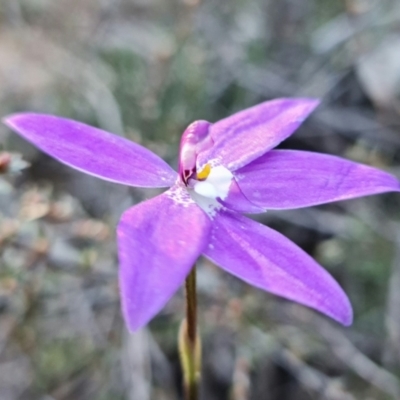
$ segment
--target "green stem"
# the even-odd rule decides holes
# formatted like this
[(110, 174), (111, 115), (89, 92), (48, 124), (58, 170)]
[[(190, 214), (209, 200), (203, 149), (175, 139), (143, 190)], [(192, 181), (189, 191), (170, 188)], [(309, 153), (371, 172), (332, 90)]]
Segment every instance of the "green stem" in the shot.
[(185, 400), (198, 400), (198, 388), (200, 377), (201, 355), (200, 342), (197, 331), (197, 304), (196, 281), (196, 269), (194, 267), (186, 279), (186, 319), (182, 322), (179, 334), (179, 349), (184, 381)]
[(188, 339), (191, 344), (195, 345), (196, 341), (197, 331), (197, 303), (196, 280), (196, 267), (194, 267), (186, 279), (185, 285), (186, 287), (186, 313), (187, 329), (187, 333)]

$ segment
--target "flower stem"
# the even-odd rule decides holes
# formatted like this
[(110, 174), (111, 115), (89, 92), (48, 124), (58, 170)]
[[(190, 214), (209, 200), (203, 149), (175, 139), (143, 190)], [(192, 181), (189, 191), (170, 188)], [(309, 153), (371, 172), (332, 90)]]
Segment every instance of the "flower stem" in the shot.
[(186, 319), (182, 322), (179, 334), (179, 347), (181, 364), (183, 373), (184, 383), (185, 400), (198, 400), (198, 387), (200, 378), (201, 358), (201, 348), (197, 330), (197, 304), (196, 281), (196, 268), (194, 267), (186, 279), (185, 285), (186, 289)]
[(187, 332), (188, 339), (192, 344), (196, 344), (197, 327), (197, 303), (196, 280), (196, 267), (194, 267), (186, 279), (185, 285), (186, 287), (186, 310)]

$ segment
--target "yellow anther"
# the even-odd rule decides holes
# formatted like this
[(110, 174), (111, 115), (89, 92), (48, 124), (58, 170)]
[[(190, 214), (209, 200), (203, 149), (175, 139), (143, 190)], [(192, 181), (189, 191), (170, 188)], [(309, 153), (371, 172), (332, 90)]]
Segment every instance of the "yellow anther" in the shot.
[(197, 174), (197, 179), (200, 180), (206, 180), (209, 175), (211, 171), (211, 166), (210, 164), (206, 164), (203, 169), (199, 172)]

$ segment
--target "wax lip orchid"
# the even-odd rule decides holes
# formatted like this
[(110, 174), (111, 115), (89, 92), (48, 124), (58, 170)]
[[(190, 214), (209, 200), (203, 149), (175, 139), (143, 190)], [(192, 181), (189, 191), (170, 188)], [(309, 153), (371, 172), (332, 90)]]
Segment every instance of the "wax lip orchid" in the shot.
[(166, 192), (129, 209), (123, 214), (117, 229), (120, 267), (119, 278), (123, 313), (129, 330), (134, 331), (146, 324), (166, 303), (184, 281), (198, 257), (203, 255), (225, 270), (254, 286), (313, 308), (345, 325), (352, 323), (352, 309), (348, 298), (334, 279), (308, 255), (288, 239), (270, 228), (247, 218), (241, 213), (259, 213), (271, 209), (292, 209), (385, 192), (400, 190), (399, 181), (393, 176), (380, 170), (333, 156), (303, 151), (272, 149), (293, 133), (319, 103), (313, 99), (278, 99), (257, 105), (214, 123), (199, 121), (192, 123), (183, 134), (180, 149), (178, 174), (156, 155), (140, 145), (85, 124), (53, 116), (29, 113), (15, 114), (4, 119), (5, 124), (42, 150), (62, 162), (79, 170), (113, 182), (142, 187), (171, 187)]

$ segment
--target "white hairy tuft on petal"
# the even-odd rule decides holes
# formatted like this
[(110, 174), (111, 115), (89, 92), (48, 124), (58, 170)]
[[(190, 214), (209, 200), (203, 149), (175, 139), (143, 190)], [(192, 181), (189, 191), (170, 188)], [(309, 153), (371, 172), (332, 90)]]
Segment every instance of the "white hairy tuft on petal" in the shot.
[(193, 189), (189, 189), (189, 192), (193, 200), (211, 217), (215, 215), (216, 211), (223, 206), (216, 200), (219, 199), (223, 200), (228, 197), (230, 187), (233, 179), (233, 174), (228, 169), (220, 165), (212, 168), (209, 175), (205, 181), (195, 181), (193, 185)]
[(228, 195), (231, 184), (233, 179), (233, 175), (228, 169), (221, 165), (213, 167), (208, 177), (205, 182), (209, 183), (214, 186), (216, 192), (216, 196), (222, 200), (224, 200)]
[(198, 194), (207, 198), (214, 199), (217, 197), (217, 190), (214, 186), (214, 185), (209, 182), (205, 181), (201, 181), (196, 183), (194, 187), (194, 191)]

